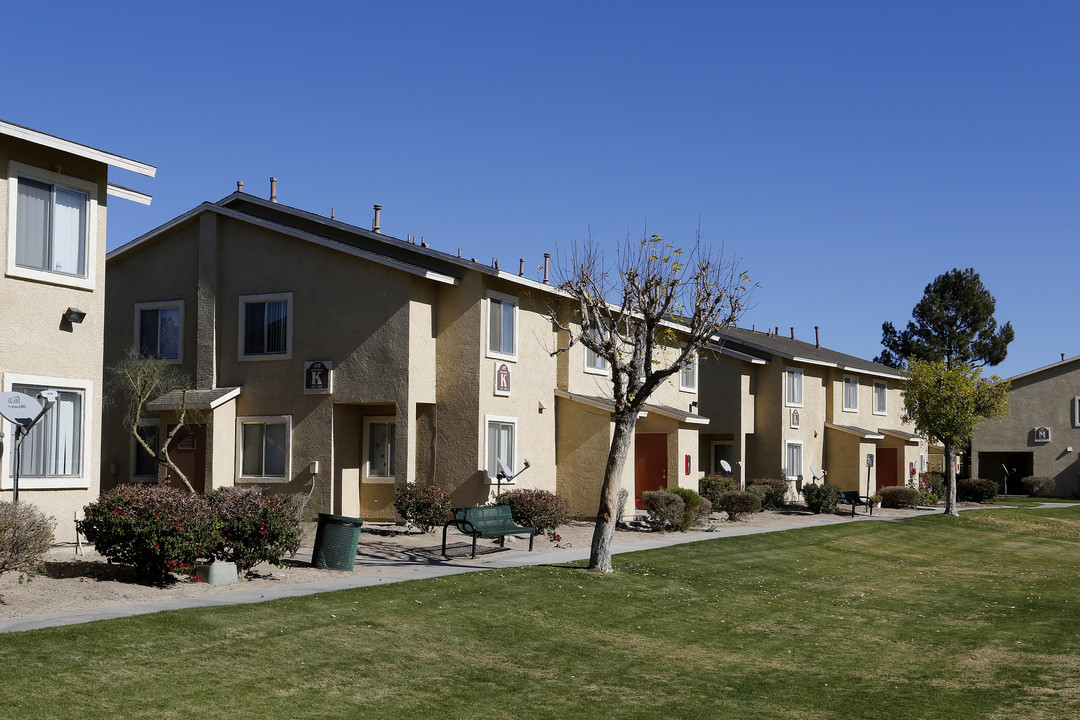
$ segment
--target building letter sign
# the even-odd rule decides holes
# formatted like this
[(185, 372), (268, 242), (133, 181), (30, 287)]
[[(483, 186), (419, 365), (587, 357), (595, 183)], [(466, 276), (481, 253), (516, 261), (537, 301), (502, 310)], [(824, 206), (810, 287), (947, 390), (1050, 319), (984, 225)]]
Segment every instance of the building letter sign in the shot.
[(332, 361), (306, 361), (304, 372), (304, 394), (330, 394), (332, 391)]
[(494, 394), (498, 396), (510, 396), (511, 392), (511, 371), (509, 365), (504, 362), (498, 362), (495, 366), (495, 385)]

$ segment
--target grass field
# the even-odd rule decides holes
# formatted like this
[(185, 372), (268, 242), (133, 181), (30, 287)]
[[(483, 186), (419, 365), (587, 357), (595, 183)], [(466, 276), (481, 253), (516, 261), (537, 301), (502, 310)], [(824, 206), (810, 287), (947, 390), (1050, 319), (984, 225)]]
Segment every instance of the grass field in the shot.
[(711, 541), (616, 557), (617, 573), (605, 576), (571, 566), (546, 566), (422, 581), (244, 606), (186, 611), (0, 636), (0, 709), (10, 718), (387, 718), (413, 720), (424, 718), (1049, 718), (1080, 717), (1080, 597), (1077, 573), (1080, 544), (1080, 508), (970, 511), (958, 519), (938, 515), (893, 522), (866, 522)]

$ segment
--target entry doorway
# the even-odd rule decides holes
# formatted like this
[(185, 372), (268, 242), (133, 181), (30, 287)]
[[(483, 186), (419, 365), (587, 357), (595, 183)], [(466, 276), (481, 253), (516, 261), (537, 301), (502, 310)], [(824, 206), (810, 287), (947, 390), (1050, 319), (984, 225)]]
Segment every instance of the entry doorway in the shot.
[(994, 480), (1003, 494), (1022, 494), (1023, 490), (1020, 482), (1022, 478), (1034, 475), (1033, 466), (1033, 452), (978, 452), (978, 477)]
[(901, 482), (899, 476), (897, 462), (898, 453), (896, 448), (883, 448), (879, 447), (876, 452), (877, 478), (877, 490), (879, 491), (886, 487), (899, 485)]
[[(202, 494), (205, 490), (206, 442), (206, 426), (202, 424), (187, 424), (180, 427), (169, 446), (169, 456), (188, 480), (196, 492)], [(179, 477), (170, 469), (166, 468), (166, 483), (170, 486), (184, 491), (188, 489)], [(175, 425), (168, 426), (167, 433), (171, 433)]]
[(640, 501), (643, 493), (647, 491), (655, 491), (667, 487), (667, 445), (668, 439), (666, 434), (636, 434), (635, 439), (635, 502)]

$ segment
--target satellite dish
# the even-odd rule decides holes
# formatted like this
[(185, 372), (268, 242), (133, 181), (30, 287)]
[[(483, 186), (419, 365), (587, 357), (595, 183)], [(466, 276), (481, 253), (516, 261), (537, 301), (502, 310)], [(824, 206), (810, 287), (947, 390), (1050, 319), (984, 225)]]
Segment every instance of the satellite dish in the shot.
[(816, 470), (813, 465), (810, 465), (812, 476), (815, 481), (817, 480), (819, 476)]
[(42, 405), (34, 398), (23, 393), (15, 392), (0, 393), (0, 416), (15, 424), (28, 428), (42, 412)]
[(729, 463), (725, 460), (721, 460), (720, 463), (722, 470), (726, 473), (731, 473), (732, 469)]
[(512, 472), (506, 465), (504, 461), (500, 458), (496, 458), (497, 466), (498, 468), (497, 477), (508, 478), (512, 476)]

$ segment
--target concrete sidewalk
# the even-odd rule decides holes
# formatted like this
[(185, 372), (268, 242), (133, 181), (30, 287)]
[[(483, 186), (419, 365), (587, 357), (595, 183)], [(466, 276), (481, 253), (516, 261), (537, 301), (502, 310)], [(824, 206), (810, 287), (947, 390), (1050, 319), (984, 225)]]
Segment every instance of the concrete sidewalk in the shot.
[[(479, 556), (475, 560), (461, 559), (433, 561), (429, 559), (404, 560), (400, 559), (357, 556), (356, 567), (381, 568), (382, 571), (360, 575), (346, 574), (327, 580), (232, 592), (196, 598), (186, 598), (160, 602), (95, 608), (82, 611), (23, 617), (0, 622), (0, 633), (13, 632), (91, 622), (173, 610), (243, 604), (401, 582), (516, 567), (543, 565), (559, 565), (589, 559), (590, 547), (584, 546), (551, 552), (535, 553), (513, 550), (499, 551)], [(663, 534), (638, 542), (613, 545), (613, 555), (714, 539), (847, 523), (898, 519), (863, 516), (849, 517), (837, 515), (809, 515), (800, 517), (799, 525), (781, 528), (743, 527), (731, 523), (709, 532)], [(310, 562), (310, 549), (297, 555), (298, 560)], [(927, 510), (907, 517), (940, 513), (940, 510)]]

